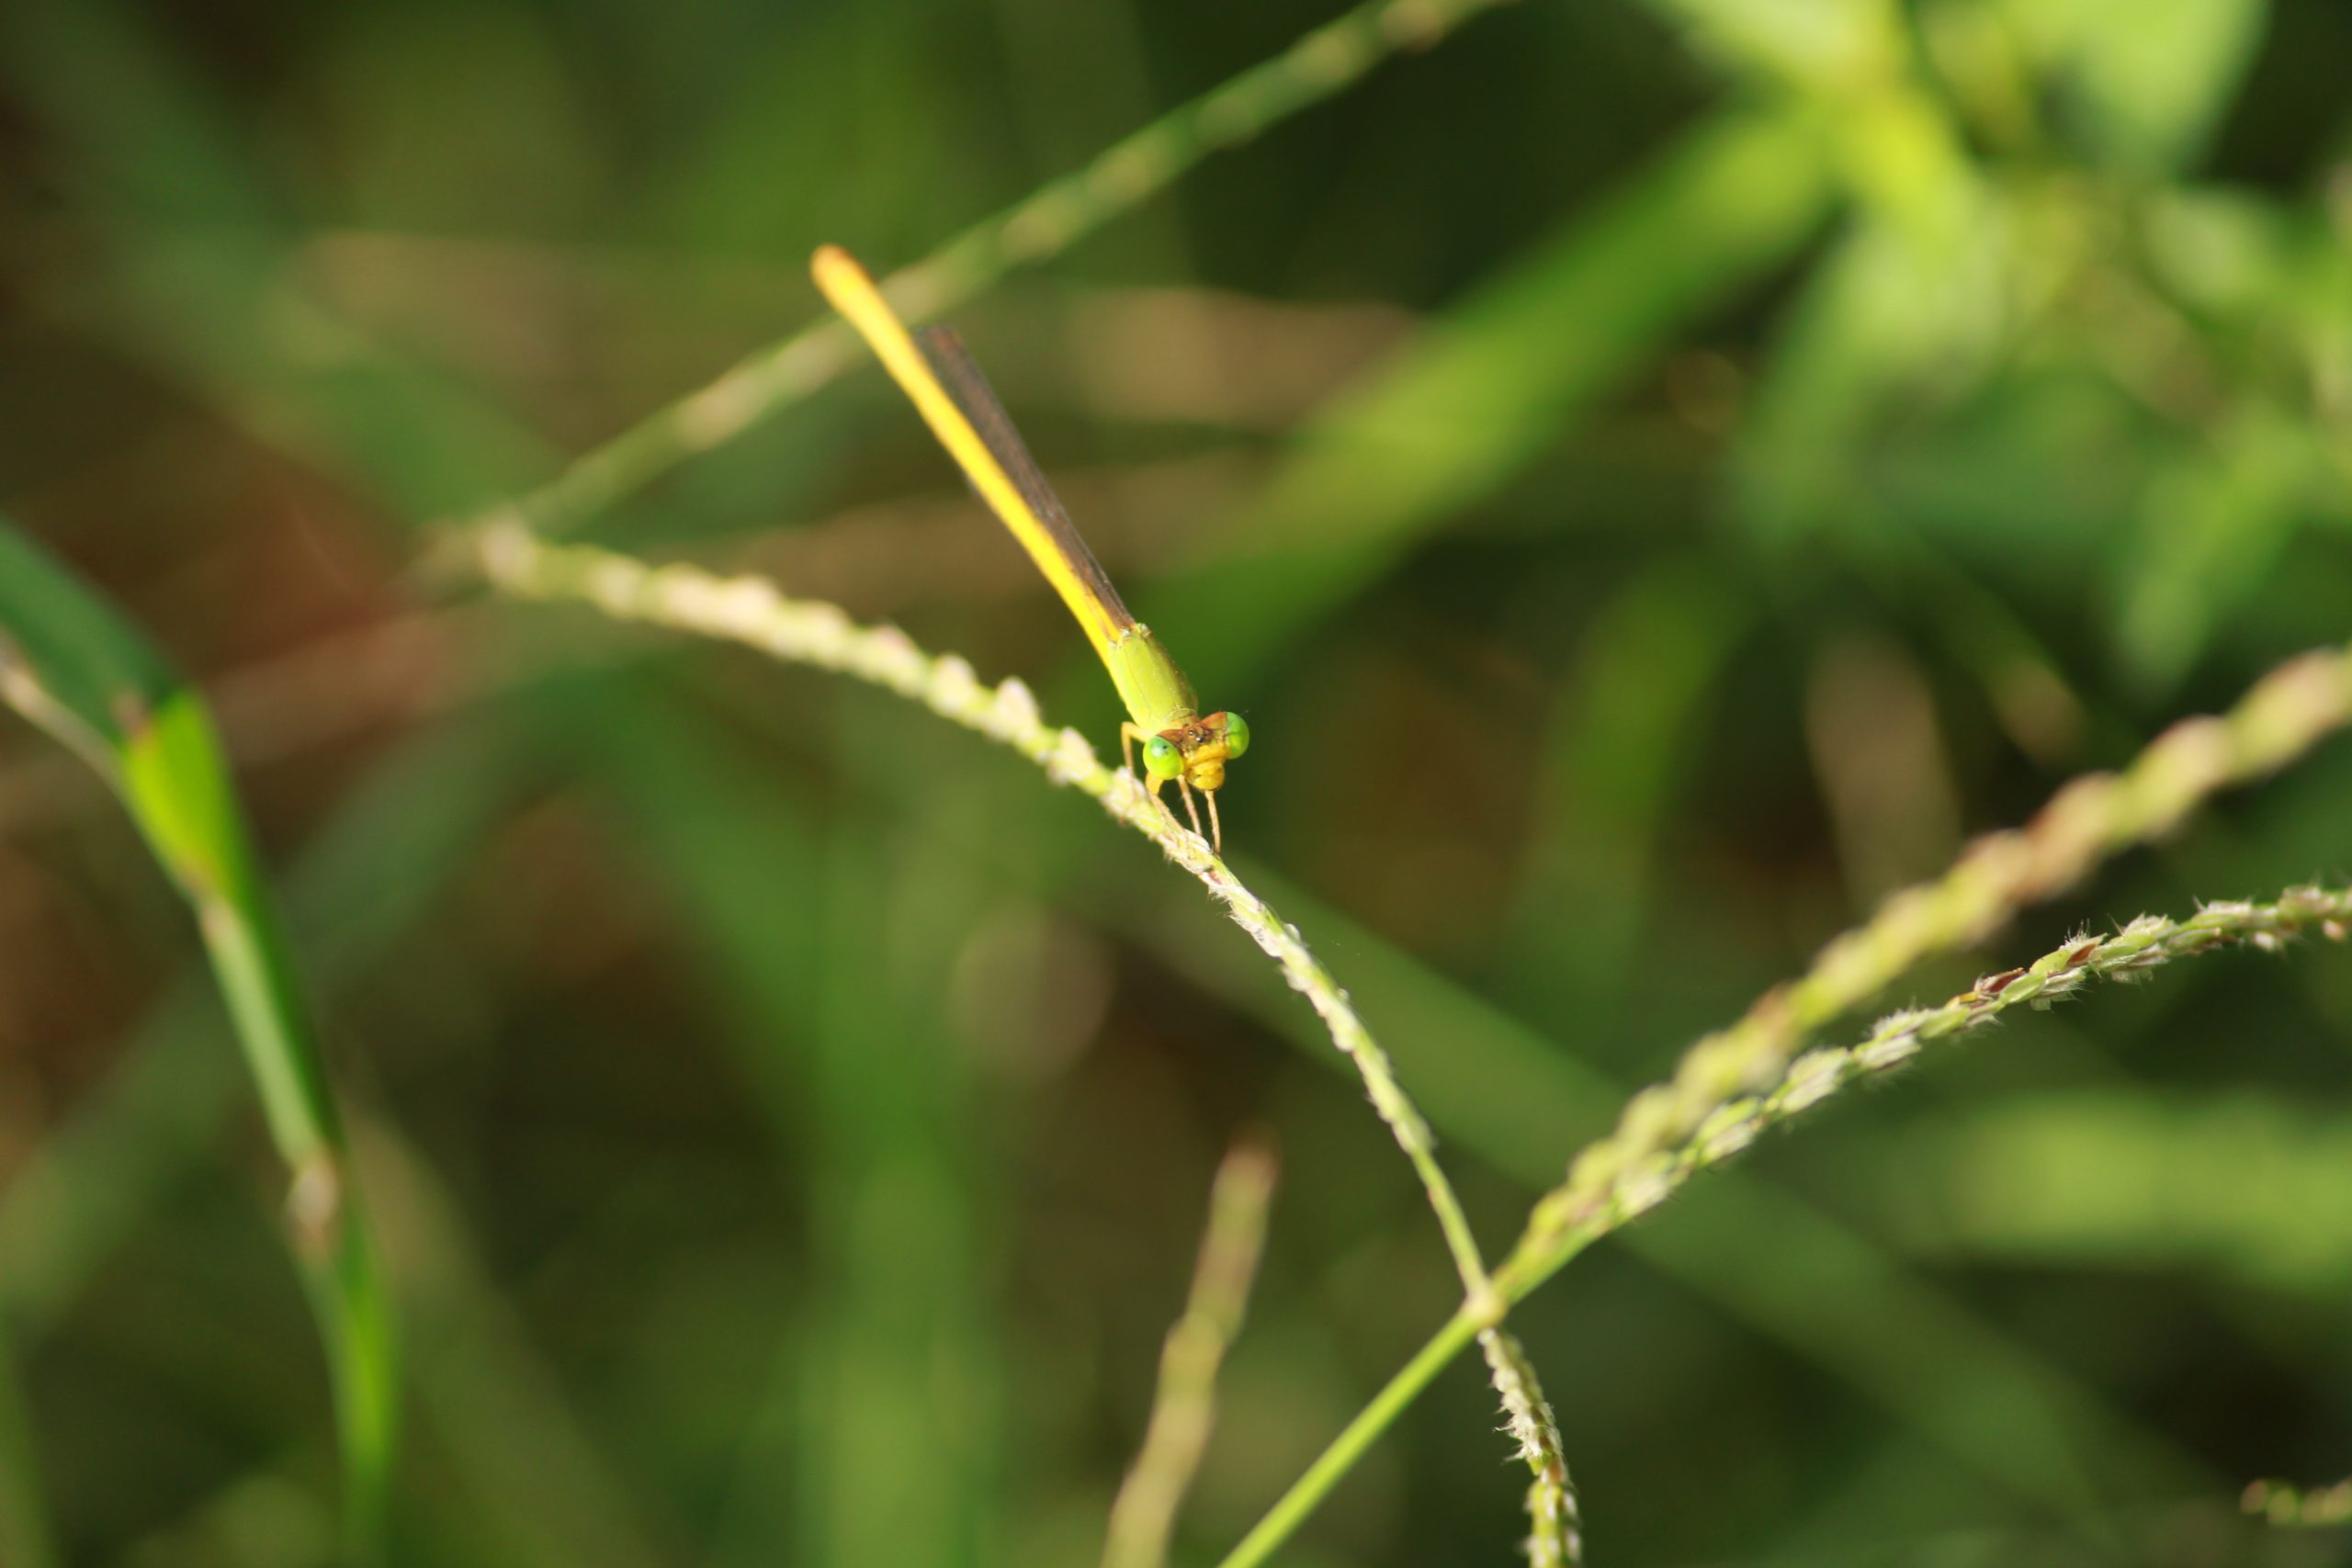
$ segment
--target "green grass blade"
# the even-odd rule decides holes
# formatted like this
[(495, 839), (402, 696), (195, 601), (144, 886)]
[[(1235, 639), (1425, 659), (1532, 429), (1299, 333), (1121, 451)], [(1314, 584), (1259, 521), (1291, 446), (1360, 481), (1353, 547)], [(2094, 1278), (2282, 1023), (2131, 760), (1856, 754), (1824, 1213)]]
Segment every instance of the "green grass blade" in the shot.
[[(191, 974), (131, 1033), (122, 1064), (42, 1143), (0, 1193), (0, 1311), (34, 1344), (50, 1333), (112, 1254), (187, 1168), (208, 1158), (236, 1089), (225, 1054), (216, 1049), (218, 1005)], [(480, 724), (452, 727), (380, 764), (375, 778), (317, 836), (285, 880), (295, 927), (321, 933), (304, 949), (312, 982), (323, 991), (345, 987), (419, 918), (430, 897), (476, 853), (493, 817), (510, 801), (525, 726), (511, 708), (500, 708)]]
[[(1935, 1258), (1988, 1258), (2005, 1266), (2086, 1258), (2118, 1270), (2199, 1269), (2233, 1283), (2335, 1302), (2352, 1269), (2352, 1127), (2284, 1094), (2246, 1091), (2191, 1096), (2110, 1089), (2046, 1093), (1904, 1129), (1904, 1160), (1888, 1190), (1874, 1193), (1889, 1224), (1912, 1247)], [(2248, 1333), (2266, 1332), (2264, 1314), (2247, 1313)], [(2028, 1190), (2034, 1201), (2018, 1205), (2014, 1195)]]
[(14, 1568), (51, 1568), (58, 1560), (43, 1506), (37, 1464), (18, 1378), (14, 1345), (0, 1342), (0, 1562)]
[(1834, 198), (1829, 144), (1818, 122), (1804, 112), (1735, 110), (1698, 129), (1596, 212), (1580, 212), (1465, 299), (1301, 432), (1299, 449), (1260, 500), (1217, 525), (1238, 557), (1171, 590), (1188, 605), (1218, 604), (1226, 611), (1214, 635), (1187, 637), (1182, 657), (1200, 691), (1223, 694), (1301, 627), (1389, 570), (1416, 541), (1514, 476), (1608, 390), (1663, 350), (1695, 320), (1725, 306), (1793, 253), (1826, 220)]
[(120, 751), (134, 716), (155, 707), (173, 689), (167, 671), (147, 644), (122, 632), (115, 617), (33, 544), (0, 521), (0, 696), (79, 753), (119, 788)]
[(274, 907), (259, 876), (223, 755), (200, 697), (175, 679), (157, 653), (62, 566), (0, 523), (0, 694), (35, 722), (79, 750), (111, 782), (161, 863), (191, 904), (278, 1148), (292, 1174), (287, 1208), (294, 1251), (325, 1340), (334, 1389), (353, 1540), (366, 1545), (379, 1537), (398, 1411), (391, 1312), (378, 1259), (354, 1191), (342, 1129), (313, 1033), (285, 954)]

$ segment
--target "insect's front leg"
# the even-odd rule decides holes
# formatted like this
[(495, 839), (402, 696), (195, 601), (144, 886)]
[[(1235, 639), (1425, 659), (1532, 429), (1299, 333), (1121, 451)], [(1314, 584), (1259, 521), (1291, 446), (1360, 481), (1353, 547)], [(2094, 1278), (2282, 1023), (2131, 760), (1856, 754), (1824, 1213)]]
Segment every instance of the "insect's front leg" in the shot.
[[(1204, 837), (1199, 811), (1195, 803), (1194, 792), (1187, 780), (1181, 773), (1177, 779), (1181, 794), (1190, 818), (1193, 833), (1197, 837)], [(1212, 815), (1215, 811), (1214, 795), (1210, 795)]]

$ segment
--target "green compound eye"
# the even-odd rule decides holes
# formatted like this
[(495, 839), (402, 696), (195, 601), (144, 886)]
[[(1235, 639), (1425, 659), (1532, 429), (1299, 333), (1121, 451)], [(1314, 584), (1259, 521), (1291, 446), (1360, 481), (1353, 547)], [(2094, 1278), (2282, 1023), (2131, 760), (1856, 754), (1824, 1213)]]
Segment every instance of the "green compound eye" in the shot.
[(1153, 736), (1144, 745), (1143, 753), (1146, 771), (1153, 778), (1165, 781), (1176, 778), (1182, 770), (1182, 758), (1178, 747), (1163, 736)]
[(1227, 758), (1238, 758), (1247, 751), (1250, 739), (1249, 724), (1238, 714), (1228, 712), (1226, 716), (1225, 733)]

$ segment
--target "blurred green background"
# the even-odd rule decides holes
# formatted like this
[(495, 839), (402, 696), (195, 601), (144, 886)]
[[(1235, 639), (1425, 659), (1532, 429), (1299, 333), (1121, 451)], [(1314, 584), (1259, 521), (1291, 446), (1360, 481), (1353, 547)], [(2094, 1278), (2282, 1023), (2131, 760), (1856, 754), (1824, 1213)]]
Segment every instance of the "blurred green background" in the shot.
[[(1315, 4), (867, 4), (10, 0), (0, 36), (0, 503), (111, 592), (200, 679), (221, 712), (334, 1051), (407, 1318), (411, 1428), (394, 1508), (401, 1560), (450, 1564), (1085, 1563), (1136, 1438), (1220, 1150), (1264, 1126), (1284, 1153), (1269, 1258), (1178, 1559), (1213, 1562), (1453, 1304), (1453, 1277), (1412, 1177), (1308, 1011), (1189, 881), (1029, 768), (877, 691), (554, 609), (487, 601), (418, 570), (426, 525), (513, 494), (818, 312), (805, 259), (824, 240), (895, 268), (1330, 17)], [(1901, 885), (2291, 653), (2352, 633), (2352, 9), (2335, 0), (1551, 0), (1505, 7), (1393, 60), (956, 314), (1130, 601), (1256, 742), (1224, 798), (1237, 868), (1306, 931), (1421, 1097), (1491, 1251), (1630, 1091)], [(2001, 1030), (1815, 1118), (1576, 1265), (1516, 1319), (1561, 1414), (1599, 1563), (2313, 1563), (2346, 1561), (2340, 1536), (2272, 1534), (2234, 1512), (2245, 1479), (2352, 1470), (2352, 964), (2227, 953)], [(1, 1562), (306, 1564), (334, 1551), (334, 1459), (320, 1352), (274, 1222), (280, 1178), (180, 907), (100, 786), (17, 723), (0, 728)], [(755, 569), (1038, 687), (1049, 714), (1111, 745), (1116, 703), (1071, 625), (879, 375), (868, 367), (592, 523), (588, 537), (661, 557)], [(2093, 923), (2352, 872), (2352, 748), (2340, 743), (1888, 999), (1933, 999)], [(1303, 1564), (1510, 1562), (1524, 1522), (1490, 1390), (1464, 1362), (1390, 1435), (1283, 1558)]]

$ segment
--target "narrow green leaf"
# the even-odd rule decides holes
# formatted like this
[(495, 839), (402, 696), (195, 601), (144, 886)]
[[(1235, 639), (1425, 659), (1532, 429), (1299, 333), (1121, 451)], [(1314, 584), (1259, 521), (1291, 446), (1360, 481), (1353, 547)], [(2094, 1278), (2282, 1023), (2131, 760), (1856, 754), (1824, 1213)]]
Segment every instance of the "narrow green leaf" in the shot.
[(113, 771), (112, 754), (127, 733), (172, 687), (168, 672), (144, 640), (126, 634), (107, 607), (39, 547), (0, 522), (0, 696), (79, 751), (104, 773)]
[(1883, 1195), (1888, 1217), (1904, 1239), (1937, 1256), (2097, 1265), (2129, 1270), (2197, 1266), (2226, 1278), (2334, 1301), (2352, 1274), (2352, 1130), (2314, 1109), (2277, 1095), (2170, 1097), (2106, 1089), (1971, 1108), (1965, 1115), (1904, 1130), (1902, 1156)]
[(1693, 133), (1596, 211), (1579, 213), (1463, 302), (1307, 427), (1295, 456), (1261, 499), (1223, 525), (1238, 558), (1177, 589), (1188, 606), (1219, 605), (1227, 612), (1217, 636), (1185, 642), (1186, 666), (1204, 693), (1216, 691), (1306, 621), (1386, 570), (1410, 545), (1513, 476), (1612, 387), (1709, 311), (1723, 308), (1804, 242), (1827, 215), (1834, 195), (1826, 134), (1808, 113), (1734, 111)]
[(6, 639), (0, 697), (83, 753), (115, 787), (161, 863), (189, 901), (259, 1090), (273, 1135), (292, 1173), (287, 1209), (293, 1247), (329, 1349), (355, 1548), (370, 1555), (379, 1538), (393, 1445), (397, 1399), (390, 1306), (357, 1201), (337, 1112), (313, 1033), (283, 950), (275, 908), (258, 874), (223, 755), (199, 696), (178, 682), (152, 646), (43, 551), (0, 520), (0, 631)]

